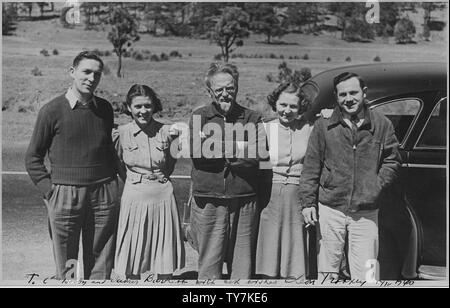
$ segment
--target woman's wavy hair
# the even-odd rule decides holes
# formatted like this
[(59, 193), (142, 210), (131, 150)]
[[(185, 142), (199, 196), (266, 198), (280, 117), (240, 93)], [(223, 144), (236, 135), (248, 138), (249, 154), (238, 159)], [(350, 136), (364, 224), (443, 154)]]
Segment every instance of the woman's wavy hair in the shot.
[(276, 103), (282, 93), (294, 93), (299, 99), (298, 106), (299, 104), (299, 109), (298, 114), (300, 115), (306, 112), (310, 108), (311, 104), (309, 100), (307, 100), (305, 96), (301, 90), (301, 84), (297, 82), (292, 81), (288, 81), (281, 84), (271, 93), (267, 96), (267, 100), (273, 111), (276, 111)]
[(123, 112), (126, 114), (131, 115), (131, 113), (129, 112), (127, 107), (130, 107), (132, 102), (133, 98), (140, 96), (149, 97), (152, 102), (155, 106), (154, 114), (155, 113), (162, 111), (162, 106), (161, 101), (157, 94), (156, 93), (151, 87), (144, 85), (138, 84), (134, 84), (129, 90), (127, 94), (125, 103), (124, 104)]

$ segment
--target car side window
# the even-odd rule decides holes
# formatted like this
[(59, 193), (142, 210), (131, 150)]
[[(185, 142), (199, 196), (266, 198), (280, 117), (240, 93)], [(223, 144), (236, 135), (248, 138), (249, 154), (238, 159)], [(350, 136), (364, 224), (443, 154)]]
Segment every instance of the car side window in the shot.
[(419, 111), (421, 106), (421, 102), (417, 99), (413, 98), (406, 98), (402, 99), (399, 99), (382, 103), (371, 108), (383, 114), (389, 118), (393, 124), (395, 131), (396, 136), (400, 144), (402, 144), (415, 118)]
[(416, 147), (419, 148), (446, 148), (447, 130), (447, 97), (438, 102), (433, 110), (429, 119), (426, 124), (424, 129), (422, 132)]

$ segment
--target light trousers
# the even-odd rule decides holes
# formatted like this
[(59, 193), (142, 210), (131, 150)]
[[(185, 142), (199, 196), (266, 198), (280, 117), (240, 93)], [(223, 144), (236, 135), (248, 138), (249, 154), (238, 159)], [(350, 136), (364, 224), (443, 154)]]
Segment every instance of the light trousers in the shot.
[(338, 273), (344, 253), (344, 249), (346, 238), (348, 238), (348, 257), (350, 274), (352, 279), (356, 279), (365, 280), (374, 278), (378, 280), (378, 268), (377, 259), (379, 246), (378, 235), (378, 210), (361, 210), (353, 213), (330, 207), (319, 203), (318, 246), (318, 272), (323, 275), (329, 273)]

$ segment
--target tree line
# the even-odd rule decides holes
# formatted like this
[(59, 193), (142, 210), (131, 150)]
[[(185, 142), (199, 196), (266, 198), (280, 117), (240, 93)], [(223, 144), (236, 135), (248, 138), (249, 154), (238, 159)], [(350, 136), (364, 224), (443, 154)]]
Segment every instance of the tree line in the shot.
[(167, 35), (202, 38), (207, 38), (225, 11), (234, 8), (240, 10), (239, 18), (242, 19), (245, 15), (246, 29), (252, 33), (264, 34), (269, 45), (275, 37), (280, 38), (289, 32), (317, 34), (326, 29), (330, 29), (326, 22), (328, 16), (336, 16), (338, 21), (331, 31), (340, 31), (342, 39), (350, 41), (370, 40), (377, 36), (394, 36), (395, 25), (402, 19), (401, 14), (405, 11), (413, 11), (422, 7), (425, 11), (423, 24), (425, 29), (430, 20), (431, 11), (444, 8), (446, 4), (442, 2), (379, 2), (379, 23), (368, 24), (365, 19), (368, 9), (365, 2), (287, 2), (283, 3), (257, 2), (194, 2), (182, 3), (178, 2), (156, 3), (146, 2), (110, 3), (92, 2), (82, 4), (85, 28), (94, 28), (105, 23), (108, 19), (114, 8), (118, 5), (127, 10), (136, 21), (140, 32), (156, 35)]
[[(289, 33), (319, 34), (323, 31), (336, 31), (343, 40), (364, 42), (374, 40), (376, 36), (388, 37), (395, 36), (397, 43), (411, 43), (416, 33), (414, 23), (401, 15), (405, 11), (413, 11), (419, 8), (424, 9), (423, 31), (422, 36), (426, 41), (430, 35), (429, 23), (432, 11), (445, 8), (446, 2), (379, 2), (379, 20), (375, 23), (368, 23), (366, 14), (369, 9), (364, 2), (288, 2), (284, 3), (256, 2), (166, 2), (125, 2), (121, 3), (103, 2), (82, 2), (78, 4), (82, 23), (86, 30), (91, 30), (108, 28), (108, 40), (112, 43), (119, 62), (117, 75), (121, 76), (122, 55), (139, 37), (140, 33), (208, 39), (220, 47), (222, 60), (228, 61), (232, 52), (244, 44), (244, 40), (252, 33), (263, 34), (267, 44), (277, 43), (273, 38), (280, 38)], [(31, 2), (2, 3), (3, 18), (2, 33), (6, 35), (14, 30), (14, 21), (20, 12), (28, 12), (30, 17), (33, 6)], [(65, 16), (72, 7), (64, 7), (60, 13), (61, 23), (66, 27), (74, 27)], [(37, 2), (42, 14), (45, 2)], [(333, 23), (327, 22), (332, 16), (337, 20)]]

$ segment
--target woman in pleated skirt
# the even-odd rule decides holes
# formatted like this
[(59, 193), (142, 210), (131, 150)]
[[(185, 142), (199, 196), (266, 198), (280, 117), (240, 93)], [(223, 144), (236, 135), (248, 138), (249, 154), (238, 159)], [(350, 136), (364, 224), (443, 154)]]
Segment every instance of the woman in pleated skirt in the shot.
[(133, 85), (127, 95), (127, 108), (133, 118), (132, 122), (119, 127), (115, 144), (120, 162), (119, 173), (122, 178), (126, 178), (121, 203), (117, 236), (114, 272), (120, 277), (134, 279), (140, 279), (142, 274), (147, 272), (155, 275), (159, 279), (170, 279), (175, 271), (184, 267), (185, 263), (185, 252), (180, 219), (171, 181), (170, 176), (174, 168), (175, 160), (170, 152), (170, 145), (177, 140), (169, 126), (155, 120), (152, 115), (162, 109), (160, 101), (152, 89), (144, 85)]

